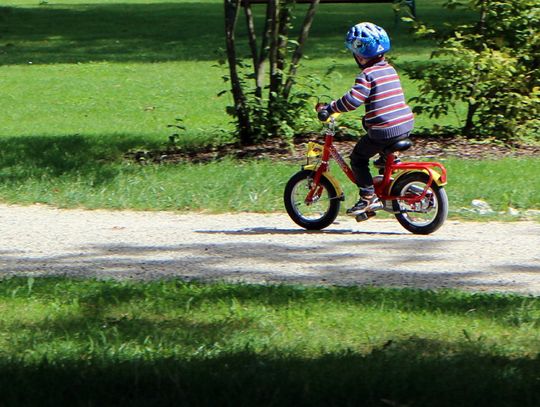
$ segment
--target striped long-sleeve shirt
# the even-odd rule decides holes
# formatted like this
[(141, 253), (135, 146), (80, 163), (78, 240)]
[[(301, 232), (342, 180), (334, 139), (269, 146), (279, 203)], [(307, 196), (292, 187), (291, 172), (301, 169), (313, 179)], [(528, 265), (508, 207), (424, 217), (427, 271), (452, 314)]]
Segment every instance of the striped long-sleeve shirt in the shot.
[(410, 107), (406, 104), (399, 77), (395, 69), (383, 59), (364, 70), (357, 76), (354, 86), (342, 97), (330, 103), (328, 111), (341, 113), (352, 111), (364, 104), (366, 112), (364, 123), (369, 135), (372, 139), (381, 140), (390, 139), (412, 131), (414, 124), (414, 117)]

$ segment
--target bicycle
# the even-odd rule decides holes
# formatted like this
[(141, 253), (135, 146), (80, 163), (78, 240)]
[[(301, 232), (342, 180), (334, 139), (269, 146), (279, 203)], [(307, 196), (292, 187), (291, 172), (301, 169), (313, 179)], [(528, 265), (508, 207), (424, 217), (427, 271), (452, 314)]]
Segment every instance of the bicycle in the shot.
[[(437, 162), (396, 162), (396, 153), (404, 151), (412, 146), (411, 140), (407, 138), (396, 142), (384, 150), (382, 156), (386, 158), (384, 167), (379, 169), (379, 175), (373, 177), (376, 194), (383, 204), (382, 210), (392, 213), (403, 227), (414, 234), (429, 234), (440, 228), (446, 219), (448, 211), (448, 200), (444, 187), (447, 182), (447, 172), (444, 166)], [(331, 225), (339, 214), (341, 202), (345, 201), (345, 194), (340, 184), (330, 171), (329, 160), (333, 159), (351, 182), (355, 183), (355, 178), (351, 169), (333, 144), (335, 133), (335, 120), (339, 114), (328, 115), (327, 111), (321, 111), (318, 116), (326, 125), (324, 136), (324, 145), (312, 141), (307, 143), (306, 161), (301, 170), (292, 176), (287, 183), (284, 192), (284, 203), (288, 214), (295, 223), (308, 230), (321, 230)], [(358, 222), (364, 221), (375, 215), (375, 211), (355, 215)]]

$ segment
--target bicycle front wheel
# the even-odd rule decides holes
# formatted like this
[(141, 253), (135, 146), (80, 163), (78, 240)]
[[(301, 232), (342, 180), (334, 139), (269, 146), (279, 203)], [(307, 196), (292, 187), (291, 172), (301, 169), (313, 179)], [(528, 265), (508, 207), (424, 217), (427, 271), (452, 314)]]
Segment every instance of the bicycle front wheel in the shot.
[(288, 214), (295, 223), (304, 228), (310, 230), (320, 230), (332, 224), (338, 215), (340, 207), (340, 199), (337, 195), (336, 189), (333, 185), (326, 177), (322, 176), (312, 203), (306, 203), (305, 201), (308, 194), (314, 186), (313, 179), (315, 172), (310, 170), (303, 170), (292, 176), (285, 187), (284, 196), (284, 204)]

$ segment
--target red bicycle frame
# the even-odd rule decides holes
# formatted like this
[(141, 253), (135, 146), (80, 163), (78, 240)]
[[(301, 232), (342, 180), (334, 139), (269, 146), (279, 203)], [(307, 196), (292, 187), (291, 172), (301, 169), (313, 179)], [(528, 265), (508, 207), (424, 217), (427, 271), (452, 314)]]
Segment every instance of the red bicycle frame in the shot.
[[(444, 166), (437, 162), (403, 162), (395, 163), (396, 156), (394, 152), (386, 155), (386, 162), (382, 179), (376, 177), (378, 182), (374, 182), (375, 191), (380, 200), (384, 201), (401, 200), (411, 204), (423, 201), (436, 176), (440, 184), (446, 183), (446, 170)], [(342, 170), (351, 181), (351, 182), (356, 183), (354, 175), (350, 167), (345, 161), (333, 144), (334, 133), (332, 127), (325, 132), (325, 142), (322, 152), (321, 161), (315, 172), (313, 186), (306, 197), (305, 202), (308, 204), (317, 200), (322, 192), (322, 187), (319, 182), (322, 174), (329, 171), (329, 159), (334, 159)], [(403, 196), (394, 196), (390, 194), (391, 185), (395, 179), (391, 176), (397, 173), (411, 172), (418, 171), (423, 172), (429, 175), (429, 179), (421, 195), (414, 194)], [(435, 172), (435, 167), (439, 170)]]

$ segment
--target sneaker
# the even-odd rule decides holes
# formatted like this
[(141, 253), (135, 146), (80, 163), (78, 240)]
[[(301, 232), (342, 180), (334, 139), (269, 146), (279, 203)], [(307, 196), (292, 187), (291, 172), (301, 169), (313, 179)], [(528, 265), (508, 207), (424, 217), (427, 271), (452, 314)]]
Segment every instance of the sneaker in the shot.
[(361, 197), (357, 203), (351, 208), (346, 211), (347, 215), (355, 216), (362, 213), (368, 212), (372, 212), (383, 208), (383, 204), (376, 195), (369, 197)]

